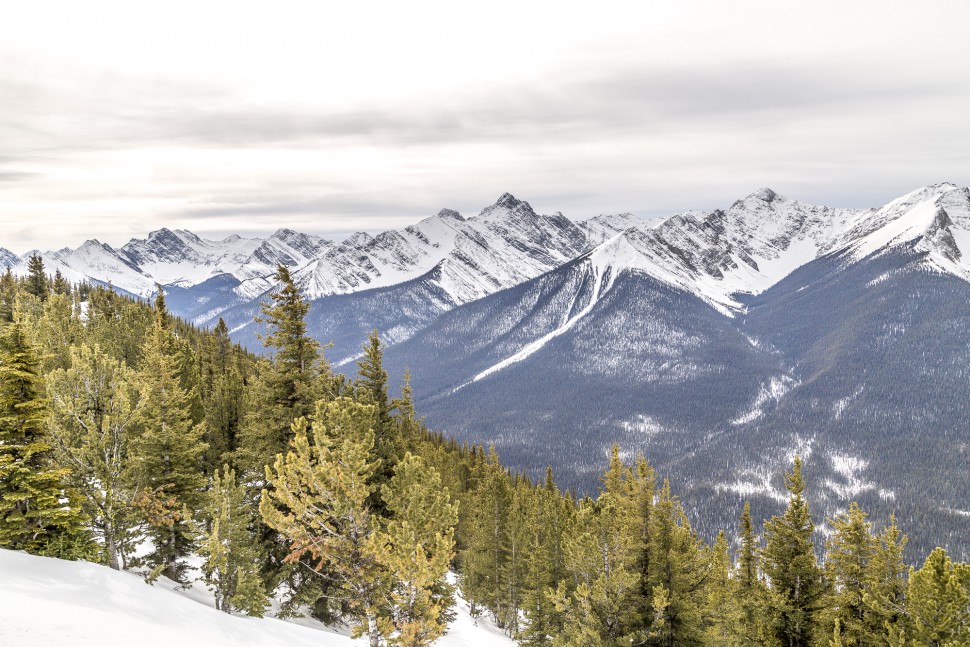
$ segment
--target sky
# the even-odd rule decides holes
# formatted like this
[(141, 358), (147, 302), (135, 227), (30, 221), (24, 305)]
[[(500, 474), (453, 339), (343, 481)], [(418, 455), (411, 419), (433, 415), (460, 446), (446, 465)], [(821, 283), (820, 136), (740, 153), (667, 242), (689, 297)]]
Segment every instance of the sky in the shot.
[(405, 226), (448, 207), (473, 216), (507, 190), (545, 214), (559, 211), (577, 220), (603, 213), (631, 212), (644, 218), (725, 206), (763, 186), (804, 201), (846, 207), (878, 206), (919, 186), (944, 181), (970, 185), (970, 1), (753, 2), (749, 1), (551, 2), (295, 2), (88, 0), (63, 2), (0, 0), (0, 246), (18, 253), (77, 245), (92, 237), (116, 246), (164, 226), (190, 229), (201, 236), (266, 235), (282, 226), (339, 239), (356, 230), (376, 232)]

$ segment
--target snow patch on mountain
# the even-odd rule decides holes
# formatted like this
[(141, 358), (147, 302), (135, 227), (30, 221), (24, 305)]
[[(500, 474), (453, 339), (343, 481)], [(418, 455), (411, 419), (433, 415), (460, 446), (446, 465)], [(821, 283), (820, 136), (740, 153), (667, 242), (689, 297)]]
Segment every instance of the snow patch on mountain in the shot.
[(604, 277), (600, 272), (599, 266), (592, 264), (592, 271), (593, 291), (589, 300), (576, 314), (571, 314), (576, 304), (575, 299), (569, 307), (564, 310), (567, 317), (560, 326), (526, 345), (514, 354), (475, 375), (472, 380), (454, 389), (453, 393), (471, 383), (476, 382), (516, 363), (524, 360), (547, 344), (551, 340), (565, 333), (575, 326), (577, 322), (590, 313), (599, 301), (603, 293), (611, 287), (603, 284), (609, 282), (611, 276)]
[(743, 498), (750, 498), (756, 496), (763, 496), (780, 503), (788, 503), (788, 493), (775, 487), (772, 483), (772, 471), (766, 467), (739, 469), (735, 482), (715, 484), (715, 490), (719, 492), (733, 492)]
[(785, 394), (798, 386), (799, 382), (788, 375), (772, 377), (767, 384), (762, 384), (754, 401), (746, 411), (729, 422), (734, 426), (743, 425), (753, 421), (764, 415), (765, 408), (772, 403), (776, 404), (781, 401)]
[(830, 452), (827, 457), (832, 471), (841, 478), (841, 482), (833, 479), (824, 479), (823, 485), (842, 500), (851, 500), (855, 499), (864, 492), (874, 491), (882, 500), (895, 500), (895, 493), (891, 490), (879, 487), (874, 483), (863, 478), (862, 474), (868, 465), (868, 461), (859, 457), (836, 452)]

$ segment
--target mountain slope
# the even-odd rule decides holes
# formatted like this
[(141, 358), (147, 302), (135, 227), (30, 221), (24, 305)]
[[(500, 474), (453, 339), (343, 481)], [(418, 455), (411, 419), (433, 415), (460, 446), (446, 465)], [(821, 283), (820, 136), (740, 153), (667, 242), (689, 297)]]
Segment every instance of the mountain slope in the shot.
[[(70, 562), (0, 549), (0, 571), (5, 577), (0, 591), (0, 644), (22, 647), (123, 647), (134, 644), (146, 647), (181, 645), (207, 645), (213, 647), (234, 647), (282, 645), (293, 647), (348, 647), (367, 644), (367, 638), (355, 640), (309, 619), (288, 622), (272, 618), (260, 619), (228, 615), (213, 609), (210, 594), (196, 587), (186, 591), (173, 590), (175, 585), (162, 578), (152, 587), (136, 575), (85, 562)], [(447, 634), (436, 643), (442, 647), (507, 646), (515, 644), (482, 620), (472, 620), (465, 602), (459, 601), (456, 618)]]
[(592, 489), (609, 443), (618, 439), (628, 451), (641, 450), (699, 500), (698, 517), (708, 529), (732, 524), (740, 497), (753, 497), (757, 514), (772, 515), (784, 498), (781, 477), (788, 456), (801, 451), (821, 484), (813, 496), (823, 518), (856, 497), (883, 520), (892, 510), (909, 519), (931, 514), (945, 519), (937, 526), (923, 525), (911, 530), (916, 551), (946, 540), (957, 553), (969, 549), (962, 538), (970, 528), (967, 417), (970, 392), (966, 331), (970, 326), (970, 293), (965, 264), (970, 236), (970, 193), (945, 183), (918, 190), (879, 209), (851, 212), (808, 206), (763, 190), (720, 212), (675, 216), (654, 229), (630, 228), (578, 260), (520, 286), (454, 309), (385, 355), (392, 375), (411, 367), (418, 404), (431, 425), (470, 441), (493, 442), (511, 466), (539, 471), (550, 460), (566, 485)]

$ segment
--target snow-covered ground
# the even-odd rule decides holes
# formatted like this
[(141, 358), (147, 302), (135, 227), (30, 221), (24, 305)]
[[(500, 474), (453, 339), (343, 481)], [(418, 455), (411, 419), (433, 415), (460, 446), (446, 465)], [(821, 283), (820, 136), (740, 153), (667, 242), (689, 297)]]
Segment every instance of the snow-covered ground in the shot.
[[(71, 562), (0, 549), (0, 645), (7, 647), (112, 647), (117, 646), (160, 647), (205, 645), (209, 647), (272, 647), (278, 645), (289, 647), (347, 647), (366, 644), (366, 639), (352, 640), (346, 635), (304, 618), (291, 622), (270, 618), (259, 619), (227, 615), (212, 608), (210, 595), (198, 586), (188, 591), (176, 591), (172, 584), (163, 579), (153, 586), (146, 584), (139, 576), (84, 562)], [(436, 643), (442, 647), (506, 647), (514, 643), (483, 619), (475, 620), (469, 616), (467, 604), (460, 600), (457, 617), (448, 634)]]

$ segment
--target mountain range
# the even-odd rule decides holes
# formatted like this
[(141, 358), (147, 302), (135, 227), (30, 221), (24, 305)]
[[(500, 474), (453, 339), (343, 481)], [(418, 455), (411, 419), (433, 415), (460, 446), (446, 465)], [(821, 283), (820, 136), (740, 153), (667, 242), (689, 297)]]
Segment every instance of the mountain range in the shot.
[[(402, 230), (352, 236), (338, 243), (284, 229), (265, 239), (204, 240), (187, 231), (162, 229), (118, 249), (96, 242), (43, 254), (48, 271), (60, 270), (68, 279), (100, 282), (145, 298), (163, 284), (171, 310), (203, 326), (224, 317), (236, 339), (259, 351), (253, 316), (274, 286), (271, 275), (277, 264), (287, 265), (312, 305), (307, 321), (311, 335), (335, 345), (326, 354), (336, 366), (353, 361), (367, 333), (377, 327), (386, 343), (385, 366), (396, 380), (409, 367), (418, 406), (430, 425), (465, 441), (494, 443), (507, 464), (537, 473), (551, 462), (564, 485), (590, 492), (613, 440), (629, 452), (643, 452), (696, 509), (701, 528), (727, 527), (740, 510), (741, 499), (751, 499), (756, 516), (774, 514), (784, 499), (783, 470), (795, 452), (804, 457), (819, 522), (857, 500), (880, 521), (895, 512), (919, 553), (941, 543), (965, 560), (970, 552), (970, 335), (970, 190), (945, 182), (915, 190), (877, 209), (843, 209), (807, 204), (762, 188), (722, 210), (685, 212), (654, 221), (619, 213), (575, 223), (561, 214), (542, 215), (508, 193), (469, 219), (447, 209)], [(24, 273), (26, 259), (0, 249), (0, 261)]]

